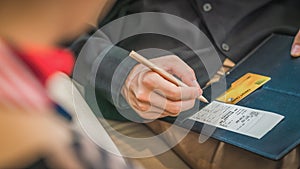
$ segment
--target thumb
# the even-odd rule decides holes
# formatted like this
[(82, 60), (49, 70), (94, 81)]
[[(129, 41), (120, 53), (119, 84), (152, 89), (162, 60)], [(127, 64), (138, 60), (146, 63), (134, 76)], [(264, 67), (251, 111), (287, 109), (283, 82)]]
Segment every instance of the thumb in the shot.
[(299, 57), (300, 55), (300, 29), (295, 37), (292, 47), (291, 51), (291, 55), (294, 57)]

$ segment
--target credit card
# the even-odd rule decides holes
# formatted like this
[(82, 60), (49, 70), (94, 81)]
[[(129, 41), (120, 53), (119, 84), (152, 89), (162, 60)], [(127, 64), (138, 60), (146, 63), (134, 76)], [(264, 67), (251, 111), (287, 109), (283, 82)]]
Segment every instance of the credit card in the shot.
[(269, 81), (272, 78), (265, 76), (261, 75), (252, 73), (247, 73), (237, 80), (231, 84), (231, 86), (227, 91), (217, 98), (215, 99), (218, 101), (225, 102), (223, 103), (235, 104), (250, 94)]

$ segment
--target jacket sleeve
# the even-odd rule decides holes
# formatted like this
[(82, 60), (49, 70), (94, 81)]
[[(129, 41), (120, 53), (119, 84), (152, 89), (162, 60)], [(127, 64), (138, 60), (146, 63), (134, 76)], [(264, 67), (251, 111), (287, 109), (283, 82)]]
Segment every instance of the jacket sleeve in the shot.
[(88, 103), (98, 117), (102, 116), (109, 119), (120, 120), (127, 120), (118, 112), (126, 112), (126, 117), (129, 116), (133, 119), (140, 121), (144, 119), (139, 117), (127, 103), (120, 93), (127, 76), (131, 70), (131, 69), (138, 63), (129, 57), (129, 51), (122, 48), (111, 43), (109, 37), (104, 33), (99, 30), (96, 32), (84, 35), (79, 38), (71, 45), (71, 49), (75, 52), (76, 57), (77, 57), (73, 73), (73, 79), (75, 80), (85, 88), (85, 97)]

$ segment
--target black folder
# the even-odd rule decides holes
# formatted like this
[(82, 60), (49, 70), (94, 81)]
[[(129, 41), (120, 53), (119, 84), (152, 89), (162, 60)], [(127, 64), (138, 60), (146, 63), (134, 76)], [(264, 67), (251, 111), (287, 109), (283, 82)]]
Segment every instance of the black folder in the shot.
[[(213, 132), (212, 137), (219, 140), (239, 147), (268, 158), (275, 160), (281, 159), (286, 154), (294, 148), (300, 143), (300, 59), (291, 57), (290, 52), (293, 40), (293, 37), (282, 35), (272, 35), (250, 54), (230, 71), (230, 73), (224, 77), (228, 85), (227, 88), (229, 88), (231, 83), (247, 73), (255, 73), (271, 77), (271, 80), (260, 88), (236, 104), (251, 108), (269, 111), (286, 116), (283, 120), (263, 137), (260, 139), (254, 138), (218, 128)], [(215, 91), (211, 99), (211, 87), (207, 87), (204, 91), (203, 95), (211, 101), (224, 92), (225, 91)], [(199, 122), (193, 122), (192, 130), (200, 133), (204, 125)], [(188, 126), (192, 123), (190, 119), (185, 119), (182, 124), (182, 126)], [(215, 89), (218, 84), (219, 83), (215, 83)], [(200, 105), (203, 107), (206, 105)]]

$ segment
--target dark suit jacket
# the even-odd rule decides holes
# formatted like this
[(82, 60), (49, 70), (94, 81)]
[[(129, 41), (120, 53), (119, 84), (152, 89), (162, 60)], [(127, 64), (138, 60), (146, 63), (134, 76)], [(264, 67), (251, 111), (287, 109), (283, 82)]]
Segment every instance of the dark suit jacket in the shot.
[[(277, 33), (294, 35), (300, 27), (300, 0), (216, 0), (212, 1), (196, 0), (119, 0), (115, 5), (111, 11), (107, 16), (99, 25), (100, 28), (114, 20), (121, 17), (136, 13), (145, 12), (159, 12), (171, 14), (187, 20), (199, 28), (209, 39), (217, 51), (221, 61), (227, 57), (236, 62), (240, 61), (244, 57), (261, 42), (272, 33)], [(119, 89), (123, 84), (129, 72), (136, 62), (133, 61), (124, 68), (121, 76), (125, 78), (118, 80), (119, 86), (112, 89), (113, 77), (116, 69), (132, 49), (136, 50), (140, 50), (148, 48), (158, 48), (166, 50), (179, 56), (195, 70), (198, 80), (202, 86), (209, 80), (210, 75), (208, 75), (201, 61), (195, 57), (195, 53), (191, 52), (190, 48), (178, 41), (169, 37), (155, 34), (144, 34), (130, 37), (121, 41), (106, 54), (99, 66), (96, 81), (92, 82), (96, 89), (98, 103), (102, 113), (112, 117), (112, 112), (116, 112), (115, 108), (116, 104), (112, 98), (112, 92), (120, 93)], [(216, 72), (219, 68), (219, 64), (210, 63), (209, 68)], [(89, 82), (89, 75), (78, 81)], [(98, 51), (93, 53), (94, 57), (102, 51), (99, 47)], [(125, 29), (124, 24), (119, 30)], [(91, 61), (84, 64), (90, 65)], [(171, 26), (171, 22), (166, 21)], [(120, 117), (114, 116), (118, 119)]]

